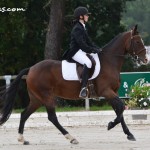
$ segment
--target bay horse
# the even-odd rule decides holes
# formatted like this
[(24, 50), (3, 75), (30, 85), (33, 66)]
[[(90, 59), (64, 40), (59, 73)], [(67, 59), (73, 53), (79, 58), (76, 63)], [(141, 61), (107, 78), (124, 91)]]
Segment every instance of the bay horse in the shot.
[[(29, 142), (25, 140), (24, 135), (23, 137), (25, 123), (29, 116), (37, 110), (41, 106), (45, 106), (48, 114), (48, 118), (58, 129), (64, 135), (67, 140), (68, 138), (72, 144), (77, 144), (78, 142), (74, 137), (70, 135), (68, 131), (62, 127), (57, 118), (55, 110), (55, 97), (62, 97), (62, 98), (75, 100), (79, 99), (79, 94), (81, 87), (80, 81), (68, 81), (63, 79), (62, 74), (62, 62), (57, 60), (49, 60), (44, 60), (32, 66), (32, 67), (21, 70), (17, 77), (10, 85), (5, 91), (1, 91), (0, 102), (0, 125), (4, 124), (9, 118), (11, 114), (14, 105), (15, 97), (20, 82), (23, 75), (27, 75), (26, 81), (28, 92), (30, 99), (29, 105), (21, 114), (19, 129), (19, 136), (18, 140), (24, 144), (29, 144)], [(98, 55), (101, 63), (101, 70), (99, 74), (93, 81), (95, 88), (96, 93), (99, 98), (101, 96), (106, 98), (110, 103), (115, 112), (117, 117), (112, 121), (108, 123), (108, 131), (114, 127), (119, 123), (121, 123), (124, 132), (127, 136), (127, 139), (132, 141), (136, 140), (133, 134), (129, 130), (126, 124), (124, 119), (123, 112), (125, 108), (125, 104), (119, 97), (117, 93), (120, 85), (120, 74), (121, 68), (123, 64), (125, 55), (128, 54), (134, 58), (142, 63), (147, 63), (146, 50), (142, 39), (137, 30), (137, 24), (132, 30), (122, 33), (117, 36), (106, 45)]]

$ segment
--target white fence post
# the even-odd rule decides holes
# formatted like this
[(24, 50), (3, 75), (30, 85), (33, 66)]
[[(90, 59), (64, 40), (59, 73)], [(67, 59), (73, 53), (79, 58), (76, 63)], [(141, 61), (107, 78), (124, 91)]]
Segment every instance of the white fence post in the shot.
[(12, 76), (10, 75), (5, 75), (4, 78), (6, 83), (6, 87), (7, 89), (10, 85)]
[(87, 97), (85, 100), (85, 109), (88, 111), (90, 109), (89, 100)]

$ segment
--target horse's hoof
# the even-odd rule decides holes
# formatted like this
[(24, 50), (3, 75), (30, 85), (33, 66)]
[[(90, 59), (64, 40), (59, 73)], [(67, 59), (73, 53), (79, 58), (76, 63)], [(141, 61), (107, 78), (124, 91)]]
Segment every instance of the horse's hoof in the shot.
[(113, 122), (109, 122), (108, 124), (108, 128), (107, 129), (109, 130), (113, 128), (114, 126), (113, 127)]
[(23, 145), (29, 145), (30, 144), (29, 141), (24, 141)]
[(132, 135), (128, 135), (127, 138), (128, 140), (132, 141), (136, 141), (135, 137), (131, 134)]
[(73, 144), (78, 144), (79, 143), (76, 139), (73, 139), (69, 142)]

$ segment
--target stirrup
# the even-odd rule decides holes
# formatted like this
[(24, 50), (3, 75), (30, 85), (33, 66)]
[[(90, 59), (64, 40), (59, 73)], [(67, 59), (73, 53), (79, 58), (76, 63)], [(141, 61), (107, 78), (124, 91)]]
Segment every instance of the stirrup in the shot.
[(85, 87), (81, 89), (79, 96), (79, 98), (88, 98), (88, 89), (89, 88)]

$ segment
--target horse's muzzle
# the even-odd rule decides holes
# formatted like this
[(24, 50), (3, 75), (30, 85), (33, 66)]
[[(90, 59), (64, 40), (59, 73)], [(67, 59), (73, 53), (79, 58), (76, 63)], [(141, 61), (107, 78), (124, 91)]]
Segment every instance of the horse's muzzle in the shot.
[(147, 57), (145, 58), (142, 60), (141, 60), (143, 64), (146, 64), (144, 65), (148, 64), (148, 58)]
[(142, 58), (137, 56), (136, 54), (134, 57), (133, 57), (136, 62), (137, 60), (137, 63), (141, 65), (145, 65), (148, 64), (148, 58), (146, 57)]
[(145, 58), (144, 63), (147, 64), (148, 62), (148, 58)]

